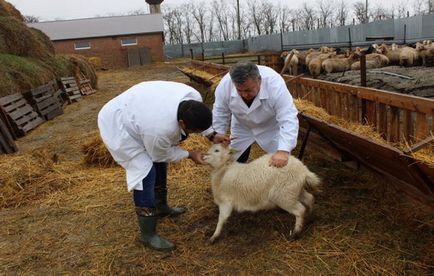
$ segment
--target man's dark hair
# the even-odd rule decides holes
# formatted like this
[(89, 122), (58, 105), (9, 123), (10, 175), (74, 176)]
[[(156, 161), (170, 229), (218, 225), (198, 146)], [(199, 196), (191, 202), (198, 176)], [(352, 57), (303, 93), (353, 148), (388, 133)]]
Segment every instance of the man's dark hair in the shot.
[(186, 100), (188, 101), (183, 101), (179, 104), (178, 111), (178, 120), (183, 120), (188, 130), (197, 131), (203, 131), (207, 129), (211, 126), (212, 122), (212, 114), (210, 110), (206, 105), (201, 102), (193, 100)]
[(251, 62), (239, 62), (231, 67), (230, 71), (230, 75), (233, 82), (237, 84), (244, 84), (246, 80), (250, 78), (254, 80), (261, 76), (260, 75), (257, 65)]

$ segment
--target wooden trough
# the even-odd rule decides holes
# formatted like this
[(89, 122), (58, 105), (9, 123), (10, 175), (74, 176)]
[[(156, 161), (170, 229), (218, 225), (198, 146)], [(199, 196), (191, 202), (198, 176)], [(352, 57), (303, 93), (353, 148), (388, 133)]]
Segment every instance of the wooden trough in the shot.
[[(420, 161), (412, 155), (420, 149), (432, 149), (433, 138), (432, 140), (434, 108), (434, 100), (374, 89), (305, 78), (283, 75), (289, 90), (294, 98), (308, 100), (316, 106), (322, 108), (330, 114), (342, 119), (363, 125), (370, 125), (372, 129), (381, 135), (387, 143), (381, 144), (361, 135), (320, 119), (304, 114), (299, 114), (300, 119), (300, 127), (311, 128), (341, 153), (392, 179), (394, 184), (406, 194), (428, 206), (434, 208), (434, 163)], [(207, 86), (214, 86), (229, 69), (227, 66), (197, 61), (192, 61), (190, 65), (179, 69), (190, 78)], [(400, 143), (407, 143), (413, 146), (409, 149), (404, 151), (392, 145)], [(310, 133), (305, 129), (303, 133)]]

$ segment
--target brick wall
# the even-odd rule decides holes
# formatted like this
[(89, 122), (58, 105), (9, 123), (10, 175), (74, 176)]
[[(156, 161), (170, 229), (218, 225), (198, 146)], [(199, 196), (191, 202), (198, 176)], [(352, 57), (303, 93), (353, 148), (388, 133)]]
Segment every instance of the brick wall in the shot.
[[(83, 39), (60, 41), (53, 41), (56, 53), (57, 54), (80, 54), (89, 57), (100, 57), (104, 68), (123, 68), (128, 66), (127, 50), (131, 48), (148, 48), (150, 51), (152, 62), (159, 62), (163, 61), (163, 42), (162, 33), (157, 33), (153, 34), (144, 34), (124, 36), (97, 38)], [(91, 49), (75, 50), (73, 44), (79, 42), (91, 42)], [(127, 46), (121, 46), (121, 39), (128, 39), (131, 38), (137, 38), (137, 45)]]

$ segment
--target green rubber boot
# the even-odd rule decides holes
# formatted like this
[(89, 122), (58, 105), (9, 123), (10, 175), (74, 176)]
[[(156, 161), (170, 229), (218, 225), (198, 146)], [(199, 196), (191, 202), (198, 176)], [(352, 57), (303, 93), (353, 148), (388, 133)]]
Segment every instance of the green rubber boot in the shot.
[(139, 237), (141, 242), (146, 246), (159, 251), (171, 251), (175, 249), (175, 245), (169, 241), (159, 236), (156, 232), (156, 227), (158, 219), (155, 212), (155, 209), (147, 208), (149, 211), (149, 209), (153, 210), (145, 215), (137, 215), (139, 227), (140, 227), (140, 235)]
[(186, 212), (185, 208), (172, 208), (168, 206), (167, 201), (167, 163), (159, 163), (155, 162), (154, 164), (156, 171), (156, 182), (154, 192), (155, 190), (155, 200), (157, 216), (160, 217), (164, 217), (168, 216), (175, 217)]

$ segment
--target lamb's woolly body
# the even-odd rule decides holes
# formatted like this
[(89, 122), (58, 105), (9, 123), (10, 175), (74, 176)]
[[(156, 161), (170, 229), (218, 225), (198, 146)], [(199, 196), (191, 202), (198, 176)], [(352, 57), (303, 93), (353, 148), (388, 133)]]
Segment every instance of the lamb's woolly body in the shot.
[(306, 213), (310, 212), (313, 206), (314, 197), (304, 189), (308, 186), (315, 190), (319, 187), (320, 179), (313, 173), (299, 160), (294, 157), (290, 156), (287, 165), (282, 168), (278, 168), (269, 166), (269, 161), (272, 155), (265, 155), (247, 164), (243, 164), (232, 161), (232, 157), (228, 149), (220, 145), (213, 145), (210, 149), (205, 159), (213, 168), (211, 176), (213, 194), (215, 203), (219, 206), (219, 219), (215, 233), (210, 240), (213, 241), (219, 236), (224, 223), (230, 215), (233, 209), (240, 211), (255, 211), (277, 207), (281, 208), (296, 216), (296, 224), (294, 228), (294, 235), (299, 234), (302, 229)]

